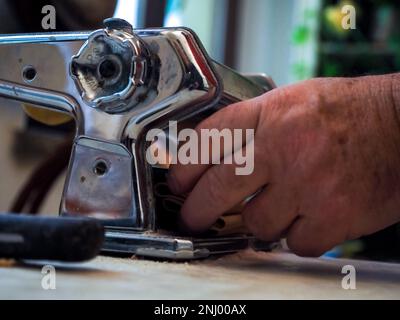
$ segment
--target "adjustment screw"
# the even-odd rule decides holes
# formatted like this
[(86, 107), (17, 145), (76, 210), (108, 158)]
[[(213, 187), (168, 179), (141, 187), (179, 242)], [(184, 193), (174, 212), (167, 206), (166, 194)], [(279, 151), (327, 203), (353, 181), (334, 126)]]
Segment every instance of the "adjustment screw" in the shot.
[(125, 20), (124, 19), (116, 18), (108, 18), (103, 21), (104, 26), (108, 29), (121, 30), (131, 33), (133, 33), (133, 28), (131, 24)]

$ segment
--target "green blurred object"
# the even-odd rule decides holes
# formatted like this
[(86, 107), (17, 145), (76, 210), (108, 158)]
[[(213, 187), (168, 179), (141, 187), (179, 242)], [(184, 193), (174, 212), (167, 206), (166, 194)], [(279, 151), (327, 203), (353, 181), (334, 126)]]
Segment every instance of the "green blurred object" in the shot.
[(308, 27), (304, 25), (294, 28), (296, 29), (294, 30), (292, 40), (295, 45), (300, 45), (306, 43), (310, 38), (310, 31)]
[(353, 30), (343, 28), (342, 23), (345, 16), (342, 12), (342, 8), (346, 5), (356, 6), (353, 1), (341, 1), (335, 5), (330, 5), (326, 7), (323, 12), (324, 22), (328, 30), (329, 30), (334, 34), (339, 37), (344, 38), (348, 36)]
[(394, 1), (355, 0), (351, 2), (356, 7), (356, 29), (343, 31), (341, 25), (341, 6), (347, 1), (324, 0), (319, 49), (319, 61), (318, 74), (321, 76), (357, 76), (371, 74), (380, 74), (396, 72), (400, 70), (400, 6), (396, 5)]
[(297, 78), (301, 79), (305, 79), (309, 73), (310, 72), (309, 69), (305, 63), (299, 62), (294, 64), (293, 63), (292, 70), (293, 68), (293, 72)]
[(291, 51), (290, 68), (291, 82), (296, 82), (309, 79), (315, 76), (317, 63), (317, 47), (319, 23), (321, 3), (317, 0), (298, 0), (296, 3), (296, 18), (293, 22), (294, 27), (293, 27), (291, 35)]
[(323, 70), (324, 76), (330, 77), (334, 77), (339, 75), (340, 73), (340, 66), (336, 63), (330, 62), (328, 62), (323, 65)]

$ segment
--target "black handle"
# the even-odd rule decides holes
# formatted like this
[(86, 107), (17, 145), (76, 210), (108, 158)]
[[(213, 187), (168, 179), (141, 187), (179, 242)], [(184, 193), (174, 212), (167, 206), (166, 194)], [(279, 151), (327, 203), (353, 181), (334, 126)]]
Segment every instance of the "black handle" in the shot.
[(27, 259), (54, 260), (61, 261), (76, 262), (88, 260), (96, 256), (100, 251), (104, 238), (104, 228), (97, 220), (80, 218), (43, 217), (15, 214), (0, 214), (0, 258)]

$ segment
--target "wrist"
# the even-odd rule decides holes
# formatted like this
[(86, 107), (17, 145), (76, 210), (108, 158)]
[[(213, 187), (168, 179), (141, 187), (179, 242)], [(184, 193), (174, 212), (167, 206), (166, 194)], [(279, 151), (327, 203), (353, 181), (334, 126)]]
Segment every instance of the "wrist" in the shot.
[[(400, 166), (400, 73), (394, 74), (360, 78), (365, 86), (360, 93), (365, 95), (364, 100), (365, 105), (368, 105), (370, 112), (368, 117), (370, 121), (368, 129), (375, 136), (377, 145), (373, 146), (388, 158), (391, 162), (397, 164), (394, 166)], [(399, 178), (400, 180), (400, 172), (396, 171)]]

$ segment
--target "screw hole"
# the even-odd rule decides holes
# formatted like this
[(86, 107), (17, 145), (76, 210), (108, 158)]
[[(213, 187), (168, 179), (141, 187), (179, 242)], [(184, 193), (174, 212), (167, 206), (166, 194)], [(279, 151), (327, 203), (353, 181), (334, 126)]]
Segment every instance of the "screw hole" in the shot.
[(98, 160), (95, 164), (93, 168), (93, 172), (98, 176), (102, 176), (106, 174), (108, 170), (108, 168), (107, 163), (103, 160)]
[(109, 59), (105, 59), (107, 60), (102, 61), (99, 67), (99, 72), (101, 76), (107, 79), (110, 78), (114, 77), (118, 72), (118, 67), (115, 63), (115, 62)]
[(31, 81), (35, 78), (37, 73), (35, 68), (31, 66), (28, 66), (24, 68), (23, 73), (23, 77), (25, 81)]

